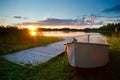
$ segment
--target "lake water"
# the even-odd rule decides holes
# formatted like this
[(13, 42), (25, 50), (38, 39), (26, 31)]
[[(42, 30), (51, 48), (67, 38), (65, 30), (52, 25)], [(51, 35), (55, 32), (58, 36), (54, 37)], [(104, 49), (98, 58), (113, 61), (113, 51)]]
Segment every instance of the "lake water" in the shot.
[[(94, 43), (107, 44), (107, 42), (106, 37), (102, 35), (99, 33), (93, 33), (79, 32), (74, 32), (70, 31), (72, 32), (68, 31), (70, 32), (60, 31), (44, 31), (39, 33), (41, 36), (41, 34), (45, 36), (52, 36), (66, 38), (71, 37), (69, 38), (76, 37), (76, 38), (78, 42), (82, 42), (89, 43), (87, 42)], [(88, 40), (88, 35), (90, 35), (89, 38)]]
[(100, 34), (98, 33), (92, 33), (80, 32), (76, 32), (68, 31), (70, 32), (65, 31), (67, 32), (63, 31), (44, 31), (40, 33), (38, 33), (43, 35), (46, 36), (50, 36), (63, 37), (73, 37), (82, 35), (95, 34)]

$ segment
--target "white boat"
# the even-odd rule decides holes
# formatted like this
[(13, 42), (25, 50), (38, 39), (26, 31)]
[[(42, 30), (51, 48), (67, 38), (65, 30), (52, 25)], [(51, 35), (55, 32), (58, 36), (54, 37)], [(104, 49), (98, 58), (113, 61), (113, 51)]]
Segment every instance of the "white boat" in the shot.
[(109, 53), (108, 51), (109, 45), (108, 45), (105, 37), (101, 35), (93, 35), (89, 34), (91, 35), (86, 35), (74, 37), (78, 40), (76, 41), (74, 41), (66, 43), (66, 50), (68, 57), (70, 65), (74, 67), (86, 68), (90, 68), (99, 67), (103, 66), (107, 64), (109, 60)]

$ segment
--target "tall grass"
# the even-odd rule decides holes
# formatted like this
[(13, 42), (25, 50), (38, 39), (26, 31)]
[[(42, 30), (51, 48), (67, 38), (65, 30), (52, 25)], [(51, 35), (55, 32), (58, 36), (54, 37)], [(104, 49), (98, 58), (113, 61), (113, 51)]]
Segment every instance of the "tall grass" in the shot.
[(0, 55), (3, 54), (10, 53), (16, 51), (25, 49), (33, 47), (45, 45), (58, 41), (62, 40), (62, 39), (54, 37), (37, 36), (31, 36), (28, 29), (19, 29), (16, 27), (9, 27), (11, 26), (7, 27), (2, 27), (1, 25), (0, 30)]
[(108, 39), (108, 43), (112, 46), (110, 46), (110, 50), (115, 51), (116, 51), (120, 52), (120, 36), (112, 36), (110, 37), (109, 35)]
[(111, 37), (108, 37), (108, 41), (110, 45), (109, 51), (110, 53), (110, 62), (112, 69), (111, 67), (112, 73), (113, 80), (119, 80), (120, 78), (120, 61), (119, 63), (120, 59), (120, 36), (115, 36), (115, 35)]

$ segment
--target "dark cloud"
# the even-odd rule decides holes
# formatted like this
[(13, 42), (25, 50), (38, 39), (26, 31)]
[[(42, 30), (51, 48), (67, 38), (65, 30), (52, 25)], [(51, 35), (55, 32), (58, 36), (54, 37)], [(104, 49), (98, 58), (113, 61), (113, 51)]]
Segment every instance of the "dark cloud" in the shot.
[(13, 18), (21, 19), (23, 17), (19, 16), (14, 16)]
[(119, 18), (120, 18), (120, 15), (118, 15), (114, 17)]
[(27, 22), (19, 24), (20, 25), (35, 25), (48, 26), (57, 26), (60, 25), (58, 26), (67, 25), (75, 25), (73, 24), (77, 23), (77, 19), (72, 20), (74, 19), (63, 19), (51, 18), (47, 18), (47, 19), (35, 22)]
[(14, 16), (13, 18), (20, 19), (29, 19), (26, 17), (18, 16)]
[(114, 7), (103, 10), (102, 13), (120, 13), (120, 4), (116, 6), (114, 6)]
[(48, 19), (41, 21), (37, 21), (41, 23), (54, 24), (74, 24), (72, 23), (76, 22), (76, 20), (70, 19), (63, 19), (51, 18), (46, 18)]
[[(84, 21), (83, 18), (78, 20), (79, 19), (64, 19), (50, 18), (45, 19), (47, 20), (43, 20), (35, 22), (27, 22), (19, 24), (20, 25), (32, 25), (45, 26), (64, 26), (62, 25), (67, 26), (73, 25), (73, 26), (77, 25), (81, 26), (79, 25), (88, 25), (95, 24), (93, 21), (87, 20), (84, 18)], [(91, 17), (91, 19), (92, 19), (92, 18)]]
[[(83, 26), (90, 25), (88, 26), (93, 25), (103, 25), (105, 23), (118, 22), (116, 23), (120, 22), (119, 19), (120, 15), (112, 16), (107, 16), (95, 14), (91, 14), (91, 15), (84, 17), (76, 19), (65, 19), (51, 18), (47, 18), (47, 19), (34, 22), (26, 22), (18, 24), (19, 25), (24, 25), (22, 26), (26, 25), (30, 25), (43, 26), (54, 26), (52, 27), (57, 26)], [(98, 17), (100, 19), (102, 19), (97, 21)]]

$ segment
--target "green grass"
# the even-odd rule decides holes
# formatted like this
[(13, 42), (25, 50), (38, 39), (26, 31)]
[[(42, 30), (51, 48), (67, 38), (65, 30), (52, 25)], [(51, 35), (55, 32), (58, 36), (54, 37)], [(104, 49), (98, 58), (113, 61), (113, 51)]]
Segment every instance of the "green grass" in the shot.
[(111, 66), (108, 65), (104, 67), (92, 69), (88, 69), (76, 68), (71, 67), (68, 62), (67, 55), (66, 57), (63, 52), (63, 55), (61, 55), (50, 60), (50, 61), (40, 64), (37, 66), (32, 66), (22, 67), (13, 63), (10, 62), (3, 59), (1, 60), (0, 58), (1, 62), (0, 72), (1, 80), (111, 80), (113, 76), (114, 77), (120, 77), (112, 74)]
[(0, 67), (0, 80), (24, 80), (25, 79), (24, 76), (28, 76), (25, 74), (27, 73), (25, 72), (30, 70), (24, 67), (22, 67), (18, 65), (8, 61), (2, 58), (0, 58), (0, 64), (1, 62)]
[(110, 50), (116, 51), (120, 52), (120, 37), (118, 36), (119, 37), (113, 36), (112, 37), (108, 37), (108, 43), (110, 43), (111, 47), (110, 45)]
[(68, 71), (70, 71), (69, 69), (71, 68), (68, 63), (67, 58), (63, 55), (56, 57), (47, 62), (41, 64), (37, 66), (32, 66), (32, 65), (25, 67), (23, 67), (8, 61), (2, 58), (0, 58), (1, 65), (0, 68), (0, 74), (1, 78), (0, 79), (3, 80), (63, 80), (70, 76), (71, 74), (72, 73)]
[(109, 51), (110, 49), (110, 59), (109, 63), (105, 66), (98, 68), (87, 69), (79, 68), (74, 68), (70, 66), (68, 60), (68, 59), (64, 52), (63, 54), (50, 60), (50, 61), (45, 62), (36, 66), (31, 66), (31, 65), (24, 67), (18, 65), (11, 62), (4, 60), (6, 59), (0, 58), (0, 80), (120, 80), (120, 48), (120, 38), (118, 37), (108, 37), (108, 41), (111, 45)]
[(111, 67), (112, 73), (112, 77), (113, 75), (114, 80), (119, 80), (120, 78), (120, 61), (119, 63), (120, 59), (120, 36), (118, 37), (119, 36), (115, 37), (117, 36), (111, 36), (113, 37), (108, 37), (108, 42), (109, 42), (111, 46), (110, 47), (110, 64), (112, 68)]
[(40, 36), (36, 36), (38, 37), (29, 38), (31, 39), (27, 38), (24, 38), (20, 37), (22, 38), (18, 38), (12, 39), (14, 38), (10, 39), (10, 37), (8, 41), (8, 39), (2, 39), (4, 38), (0, 39), (0, 45), (1, 43), (0, 50), (0, 54), (4, 54), (13, 52), (25, 49), (34, 47), (46, 45), (51, 43), (63, 40), (63, 39), (55, 37), (50, 37)]

